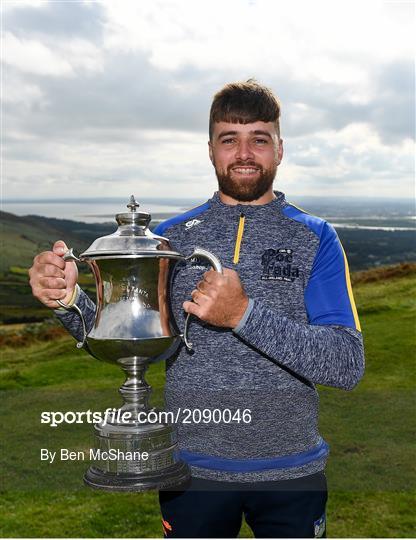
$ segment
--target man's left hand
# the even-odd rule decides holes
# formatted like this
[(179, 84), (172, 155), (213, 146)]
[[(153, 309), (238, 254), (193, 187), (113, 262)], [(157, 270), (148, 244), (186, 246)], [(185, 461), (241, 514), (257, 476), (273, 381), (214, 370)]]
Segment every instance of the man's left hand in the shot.
[(184, 310), (188, 313), (192, 313), (202, 320), (216, 326), (230, 328), (235, 328), (241, 320), (248, 305), (248, 298), (244, 290), (239, 277), (236, 271), (224, 268), (222, 274), (213, 270), (206, 272), (203, 277), (191, 294), (193, 302), (187, 301), (183, 303)]

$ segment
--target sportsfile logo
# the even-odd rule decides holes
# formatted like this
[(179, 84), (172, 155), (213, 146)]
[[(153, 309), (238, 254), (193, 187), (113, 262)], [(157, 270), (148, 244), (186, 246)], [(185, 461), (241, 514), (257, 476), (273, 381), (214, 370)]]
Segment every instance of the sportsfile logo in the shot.
[(185, 226), (188, 230), (196, 225), (200, 224), (202, 221), (197, 219), (193, 219), (185, 223)]
[(275, 249), (269, 248), (263, 254), (261, 260), (263, 270), (261, 278), (263, 280), (272, 280), (292, 282), (299, 277), (299, 267), (293, 265), (294, 254), (292, 249), (287, 248)]

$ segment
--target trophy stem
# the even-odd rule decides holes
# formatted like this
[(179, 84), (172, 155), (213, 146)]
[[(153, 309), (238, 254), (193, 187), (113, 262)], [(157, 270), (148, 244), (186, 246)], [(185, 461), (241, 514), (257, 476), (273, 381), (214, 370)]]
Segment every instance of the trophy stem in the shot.
[(131, 412), (133, 419), (137, 419), (138, 412), (148, 410), (151, 393), (151, 387), (145, 380), (145, 373), (148, 367), (148, 359), (140, 357), (121, 358), (118, 362), (125, 373), (126, 377), (124, 383), (120, 386), (119, 391), (124, 401), (124, 405), (120, 408), (124, 412)]
[[(148, 410), (152, 387), (145, 381), (145, 373), (148, 366), (149, 358), (133, 356), (120, 358), (117, 362), (127, 376), (119, 391), (125, 402), (114, 417), (106, 423), (95, 424), (94, 429), (95, 437), (94, 462), (87, 471), (84, 477), (84, 482), (92, 488), (114, 491), (143, 491), (151, 489), (168, 489), (184, 485), (190, 477), (190, 470), (187, 464), (179, 459), (177, 443), (177, 436), (175, 427), (159, 419), (156, 413), (156, 421), (147, 418), (147, 412), (159, 413), (157, 409)], [(130, 413), (126, 421), (124, 413)]]

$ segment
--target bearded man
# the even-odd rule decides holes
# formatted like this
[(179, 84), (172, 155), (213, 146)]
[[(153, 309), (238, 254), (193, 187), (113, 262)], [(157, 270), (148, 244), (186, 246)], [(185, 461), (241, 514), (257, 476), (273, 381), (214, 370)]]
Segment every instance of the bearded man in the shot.
[[(334, 229), (322, 219), (310, 215), (287, 202), (283, 193), (273, 190), (273, 183), (283, 155), (283, 144), (280, 134), (280, 104), (271, 91), (253, 80), (227, 85), (215, 95), (210, 112), (209, 155), (217, 176), (219, 189), (210, 200), (194, 209), (158, 225), (154, 232), (169, 239), (173, 250), (187, 254), (197, 245), (218, 255), (224, 267), (222, 275), (209, 269), (202, 260), (176, 265), (172, 278), (172, 310), (179, 327), (183, 327), (185, 314), (194, 314), (188, 335), (196, 348), (192, 354), (184, 346), (168, 361), (165, 391), (167, 408), (231, 411), (221, 422), (178, 424), (180, 455), (191, 466), (192, 480), (185, 490), (159, 492), (164, 531), (167, 537), (237, 537), (244, 516), (256, 537), (325, 537), (327, 489), (324, 471), (329, 448), (318, 432), (318, 396), (315, 385), (320, 384), (350, 390), (357, 384), (365, 370), (361, 332), (350, 283), (347, 260)], [(57, 241), (52, 251), (37, 256), (31, 271), (33, 293), (45, 304), (55, 309), (57, 299), (78, 304), (91, 322), (94, 306), (77, 285), (73, 265), (61, 261), (66, 245)], [(76, 314), (57, 311), (59, 319), (75, 336), (80, 327)]]

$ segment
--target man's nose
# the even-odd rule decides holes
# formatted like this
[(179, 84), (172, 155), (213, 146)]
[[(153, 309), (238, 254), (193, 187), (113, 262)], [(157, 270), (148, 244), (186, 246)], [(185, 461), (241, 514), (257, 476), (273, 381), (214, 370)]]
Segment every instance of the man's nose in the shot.
[(240, 161), (245, 161), (249, 159), (253, 159), (254, 155), (250, 146), (249, 141), (240, 141), (237, 147), (236, 158), (242, 160)]

